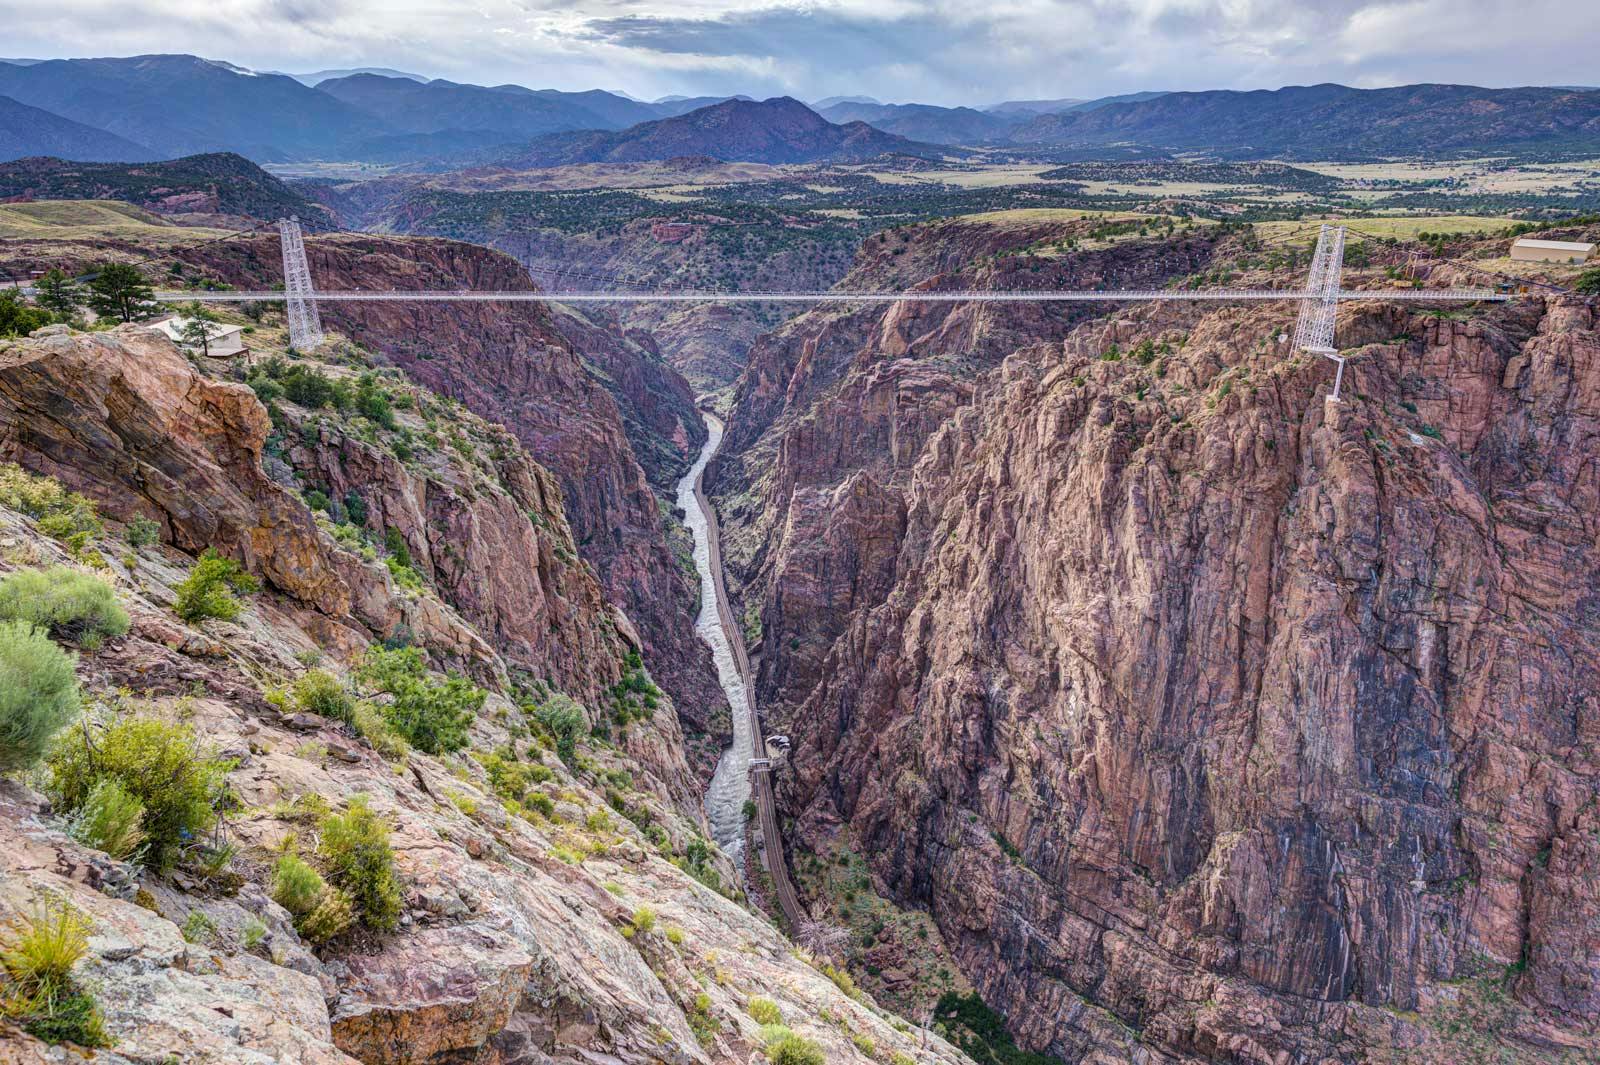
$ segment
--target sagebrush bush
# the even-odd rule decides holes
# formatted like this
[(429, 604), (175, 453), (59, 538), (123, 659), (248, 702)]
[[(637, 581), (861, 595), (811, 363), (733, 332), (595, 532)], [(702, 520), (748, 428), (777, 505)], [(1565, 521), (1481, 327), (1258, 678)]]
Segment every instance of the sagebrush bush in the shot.
[(0, 622), (0, 771), (27, 768), (40, 762), (56, 733), (77, 715), (80, 703), (73, 659), (33, 626), (19, 622)]
[(327, 718), (347, 723), (353, 720), (355, 699), (340, 680), (325, 670), (313, 669), (298, 677), (290, 691), (295, 705), (298, 709)]
[(225, 777), (232, 764), (204, 750), (189, 727), (137, 715), (116, 720), (91, 740), (71, 734), (56, 745), (51, 757), (51, 791), (64, 811), (74, 815), (84, 807), (95, 787), (105, 780), (115, 780), (145, 807), (141, 823), (146, 839), (140, 862), (160, 872), (168, 871), (217, 821), (217, 809), (225, 795)]
[(68, 1042), (92, 1049), (112, 1045), (94, 997), (74, 981), (71, 971), (87, 950), (88, 920), (66, 903), (58, 903), (30, 919), (0, 955), (8, 982), (2, 1001), (5, 1014), (35, 1037), (49, 1044)]
[(70, 822), (69, 834), (81, 843), (102, 851), (119, 860), (128, 860), (134, 857), (144, 839), (142, 824), (144, 804), (116, 778), (108, 777), (97, 782)]
[(322, 820), (317, 852), (329, 881), (348, 895), (357, 916), (363, 925), (377, 931), (389, 931), (397, 926), (402, 901), (399, 886), (394, 873), (388, 825), (373, 811), (365, 798), (353, 797), (345, 813), (328, 815)]
[(413, 746), (429, 755), (459, 751), (467, 745), (469, 728), (486, 701), (487, 693), (462, 677), (451, 675), (440, 682), (428, 677), (420, 648), (410, 647), (391, 650), (373, 647), (367, 651), (357, 675), (366, 685), (394, 696), (383, 712), (390, 725)]
[(92, 574), (66, 566), (56, 566), (46, 569), (25, 569), (14, 572), (0, 580), (0, 621), (24, 621), (48, 630), (55, 637), (74, 641), (92, 649), (104, 638), (124, 635), (129, 627), (129, 618), (117, 599), (115, 591), (106, 581)]
[(193, 623), (208, 619), (234, 621), (242, 610), (235, 593), (248, 594), (258, 590), (258, 582), (233, 560), (225, 558), (208, 549), (201, 555), (189, 577), (178, 586), (174, 610), (185, 621)]

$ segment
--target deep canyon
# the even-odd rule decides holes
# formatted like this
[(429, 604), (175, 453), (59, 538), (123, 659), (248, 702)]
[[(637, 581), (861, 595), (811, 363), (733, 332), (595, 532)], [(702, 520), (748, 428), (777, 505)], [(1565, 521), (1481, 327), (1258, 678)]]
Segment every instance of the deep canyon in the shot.
[[(0, 831), (20, 860), (0, 895), (7, 920), (60, 893), (100, 921), (90, 968), (123, 1041), (100, 1060), (142, 1062), (180, 1044), (201, 1060), (267, 1061), (284, 1044), (308, 1062), (748, 1062), (763, 1044), (760, 998), (835, 1062), (968, 1062), (962, 1029), (924, 1025), (940, 998), (977, 995), (1024, 1051), (1075, 1064), (1593, 1061), (1600, 1043), (1600, 318), (1593, 300), (1553, 294), (1429, 313), (1382, 296), (1342, 305), (1337, 340), (1349, 359), (1342, 403), (1327, 399), (1332, 367), (1285, 344), (1296, 308), (1286, 305), (824, 304), (801, 313), (649, 315), (560, 305), (326, 304), (327, 349), (293, 358), (274, 307), (255, 317), (256, 374), (205, 363), (137, 326), (0, 341), (0, 460), (86, 497), (99, 513), (103, 572), (133, 616), (129, 632), (74, 651), (99, 713), (173, 715), (230, 755), (239, 884), (144, 887), (137, 870), (84, 848), (28, 780), (6, 782)], [(1086, 238), (1089, 222), (964, 219), (886, 229), (841, 263), (772, 263), (863, 289), (1164, 286), (1228, 266), (1261, 286), (1295, 283), (1225, 226), (1034, 257), (1028, 250)], [(276, 854), (315, 833), (303, 797), (367, 797), (391, 821), (404, 918), (394, 929), (313, 951), (265, 888)], [(345, 724), (295, 710), (285, 694), (312, 667), (358, 680), (364, 656), (408, 646), (485, 693), (463, 750), (393, 757)], [(309, 241), (312, 269), (325, 287), (533, 288), (507, 254), (435, 236), (338, 234)], [(749, 700), (794, 746), (776, 775), (784, 850), (815, 921), (782, 935), (749, 844)], [(207, 547), (237, 560), (263, 587), (236, 622), (180, 623), (176, 589)], [(262, 237), (171, 252), (175, 268), (243, 287), (271, 283), (278, 245)], [(87, 561), (19, 505), (4, 506), (1, 574)], [(388, 389), (390, 424), (283, 389), (300, 364), (349, 386)], [(560, 693), (581, 706), (566, 747), (548, 709)], [(51, 260), (78, 269), (106, 248), (62, 241)], [(728, 625), (742, 626), (755, 682), (743, 687)], [(613, 267), (617, 250), (586, 242), (571, 256)], [(154, 523), (155, 543), (125, 547), (135, 522)], [(18, 1039), (15, 1061), (58, 1060)], [(710, 550), (710, 522), (721, 522), (722, 574)]]

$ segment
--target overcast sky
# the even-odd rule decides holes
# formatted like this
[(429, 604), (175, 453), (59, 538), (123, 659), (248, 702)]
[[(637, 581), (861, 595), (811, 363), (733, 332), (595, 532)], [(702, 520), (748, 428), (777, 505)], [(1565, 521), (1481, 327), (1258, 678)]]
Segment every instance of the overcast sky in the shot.
[(0, 0), (0, 50), (16, 57), (53, 57), (188, 52), (256, 68), (298, 72), (332, 67), (387, 66), (454, 80), (568, 89), (608, 88), (648, 98), (670, 93), (820, 96), (866, 94), (888, 101), (981, 104), (1016, 98), (1088, 97), (1148, 89), (1264, 88), (1332, 81), (1368, 87), (1440, 80), (1496, 86), (1600, 83), (1600, 1), (1576, 0), (865, 0), (751, 5), (712, 0), (130, 0)]

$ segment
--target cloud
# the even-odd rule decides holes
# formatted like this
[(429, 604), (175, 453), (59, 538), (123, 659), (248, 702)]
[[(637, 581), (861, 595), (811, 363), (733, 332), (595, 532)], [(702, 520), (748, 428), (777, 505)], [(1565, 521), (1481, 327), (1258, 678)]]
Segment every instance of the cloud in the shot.
[(433, 0), (125, 0), (0, 0), (10, 54), (41, 56), (187, 51), (262, 69), (300, 70), (361, 65), (391, 66), (454, 80), (561, 88), (617, 87), (644, 97), (667, 93), (823, 96), (864, 92), (887, 100), (982, 104), (1002, 99), (1097, 95), (1148, 89), (1254, 88), (1333, 81), (1362, 85), (1444, 80), (1494, 85), (1595, 83), (1592, 58), (1600, 44), (1600, 4), (1557, 0), (1318, 0), (1011, 0), (1003, 6), (951, 0), (777, 0), (757, 9), (736, 0), (478, 0), (466, 5)]

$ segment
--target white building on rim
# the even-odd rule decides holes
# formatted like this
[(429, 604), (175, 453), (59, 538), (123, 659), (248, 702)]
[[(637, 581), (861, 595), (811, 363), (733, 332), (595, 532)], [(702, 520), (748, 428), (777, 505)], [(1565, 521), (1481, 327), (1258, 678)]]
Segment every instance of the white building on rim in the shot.
[(1516, 240), (1512, 246), (1510, 256), (1513, 260), (1575, 264), (1583, 264), (1593, 253), (1596, 245), (1592, 243), (1536, 239), (1524, 237)]
[[(219, 357), (238, 355), (245, 350), (241, 326), (217, 322), (207, 323), (209, 355)], [(187, 342), (183, 334), (191, 319), (178, 314), (160, 321), (149, 323), (150, 327), (156, 329), (187, 350), (199, 351), (201, 346)]]

